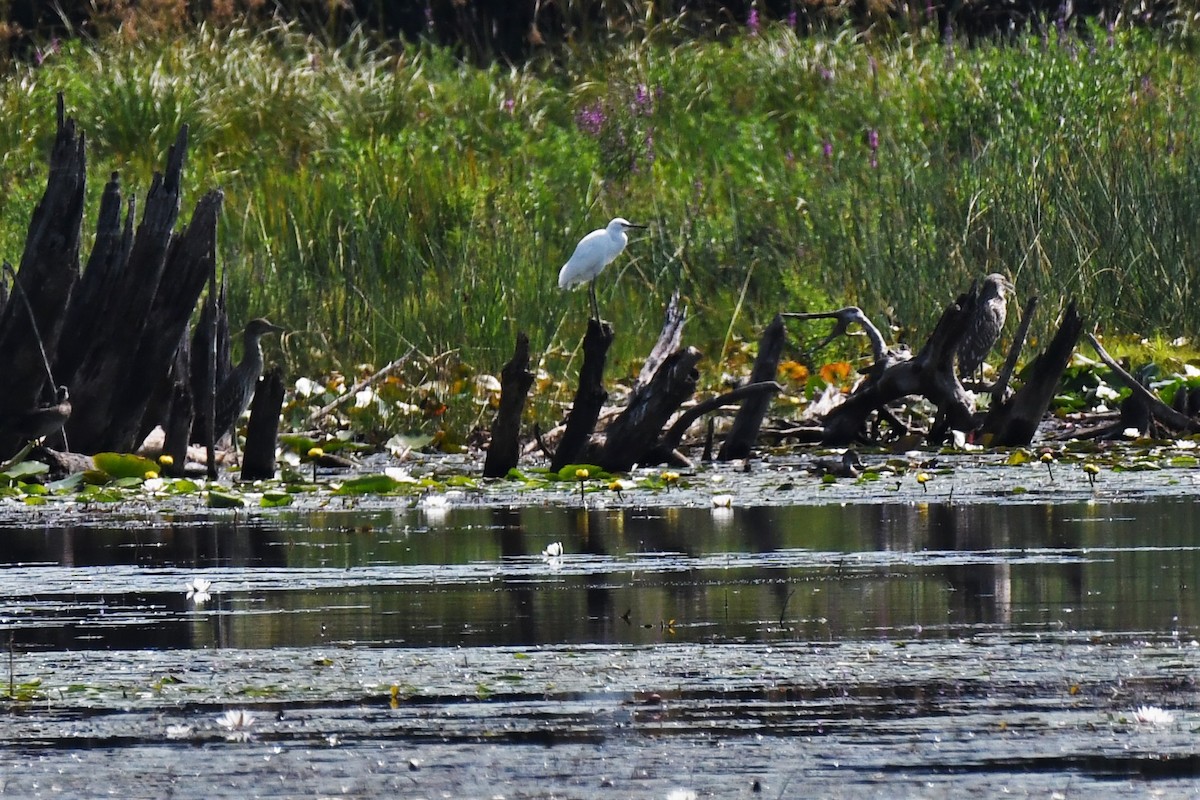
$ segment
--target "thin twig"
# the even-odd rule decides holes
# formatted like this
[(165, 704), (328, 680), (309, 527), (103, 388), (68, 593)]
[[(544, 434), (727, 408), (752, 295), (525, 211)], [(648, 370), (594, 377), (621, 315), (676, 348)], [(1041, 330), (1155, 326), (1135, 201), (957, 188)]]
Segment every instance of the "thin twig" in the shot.
[(407, 353), (361, 381), (344, 394), (340, 395), (327, 405), (312, 413), (308, 420), (309, 424), (314, 424), (357, 393), (379, 381), (404, 364), (416, 351), (416, 347), (412, 345)]

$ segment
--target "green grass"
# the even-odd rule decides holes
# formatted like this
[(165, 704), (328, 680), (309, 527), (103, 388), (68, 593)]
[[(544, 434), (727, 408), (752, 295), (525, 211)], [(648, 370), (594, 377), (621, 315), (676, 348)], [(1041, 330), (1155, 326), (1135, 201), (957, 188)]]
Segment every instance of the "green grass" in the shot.
[[(13, 65), (0, 83), (0, 257), (17, 262), (30, 213), (42, 189), (58, 90), (88, 136), (91, 212), (112, 169), (141, 200), (179, 125), (192, 131), (185, 204), (214, 186), (227, 192), (219, 243), (235, 324), (263, 314), (290, 329), (287, 355), (293, 375), (381, 365), (413, 346), (489, 373), (499, 370), (521, 329), (554, 377), (567, 377), (587, 313), (585, 293), (560, 294), (555, 275), (579, 237), (618, 214), (652, 225), (598, 281), (602, 309), (618, 332), (613, 375), (631, 373), (656, 336), (666, 299), (679, 288), (694, 314), (685, 338), (716, 361), (736, 338), (753, 339), (776, 310), (817, 310), (853, 302), (915, 343), (930, 330), (940, 310), (976, 276), (999, 270), (1014, 277), (1020, 296), (1043, 296), (1042, 334), (1065, 299), (1078, 298), (1089, 321), (1112, 333), (1200, 336), (1200, 282), (1192, 274), (1200, 252), (1199, 60), (1187, 42), (1136, 30), (1092, 31), (1091, 41), (1057, 35), (973, 48), (922, 34), (869, 37), (846, 31), (804, 39), (775, 24), (759, 34), (683, 41), (659, 29), (519, 67), (467, 65), (433, 46), (377, 50), (362, 36), (335, 48), (286, 28), (257, 33), (206, 29), (169, 41), (73, 40), (39, 66)], [(721, 367), (707, 363), (707, 380), (717, 382)]]

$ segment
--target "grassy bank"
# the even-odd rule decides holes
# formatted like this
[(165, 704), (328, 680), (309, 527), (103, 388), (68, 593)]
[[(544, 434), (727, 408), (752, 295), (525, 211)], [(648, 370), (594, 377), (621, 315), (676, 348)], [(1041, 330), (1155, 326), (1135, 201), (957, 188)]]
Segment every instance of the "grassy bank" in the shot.
[(1006, 46), (967, 46), (951, 39), (899, 36), (876, 40), (847, 33), (802, 39), (780, 23), (718, 41), (675, 42), (652, 31), (605, 50), (571, 53), (520, 68), (467, 66), (432, 46), (385, 52), (358, 38), (336, 49), (287, 30), (256, 34), (206, 30), (167, 42), (68, 41), (36, 63), (13, 68), (0, 84), (0, 257), (17, 262), (31, 210), (44, 185), (44, 154), (53, 131), (53, 96), (60, 90), (88, 136), (92, 205), (109, 170), (120, 170), (129, 189), (143, 195), (179, 124), (192, 126), (187, 203), (212, 186), (227, 192), (220, 246), (236, 322), (263, 313), (297, 333), (288, 339), (292, 372), (350, 371), (357, 362), (384, 363), (413, 345), (429, 355), (449, 352), (476, 370), (495, 371), (508, 356), (516, 331), (526, 329), (552, 375), (562, 377), (585, 324), (586, 295), (559, 293), (555, 275), (579, 237), (618, 214), (652, 226), (598, 282), (602, 309), (618, 330), (617, 372), (627, 372), (653, 341), (669, 293), (681, 289), (695, 316), (687, 338), (716, 360), (738, 335), (752, 337), (777, 309), (807, 310), (854, 302), (913, 342), (928, 332), (941, 308), (975, 276), (999, 270), (1014, 277), (1021, 297), (1038, 292), (1050, 309), (1072, 296), (1103, 329), (1136, 334), (1200, 335), (1200, 282), (1193, 272), (1200, 250), (1200, 160), (1197, 56), (1186, 46), (1132, 30), (1034, 36)]

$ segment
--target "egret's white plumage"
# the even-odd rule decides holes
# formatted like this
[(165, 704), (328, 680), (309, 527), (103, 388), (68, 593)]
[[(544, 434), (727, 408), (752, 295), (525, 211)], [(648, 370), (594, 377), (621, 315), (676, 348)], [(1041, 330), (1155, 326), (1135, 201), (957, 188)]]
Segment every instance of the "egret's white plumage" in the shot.
[(628, 243), (627, 230), (631, 228), (645, 228), (620, 217), (611, 220), (605, 228), (595, 230), (583, 237), (576, 246), (574, 252), (560, 271), (558, 280), (560, 289), (566, 289), (582, 283), (588, 283), (594, 317), (599, 321), (599, 314), (593, 281), (605, 267), (615, 259), (624, 249)]

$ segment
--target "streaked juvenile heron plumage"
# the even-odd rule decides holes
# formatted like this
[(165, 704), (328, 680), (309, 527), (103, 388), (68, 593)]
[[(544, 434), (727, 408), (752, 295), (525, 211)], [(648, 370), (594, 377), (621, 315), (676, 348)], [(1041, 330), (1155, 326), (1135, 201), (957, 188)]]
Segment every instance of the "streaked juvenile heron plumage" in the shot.
[[(264, 363), (260, 340), (264, 335), (282, 332), (284, 328), (274, 325), (264, 318), (255, 318), (248, 323), (243, 334), (243, 357), (217, 388), (214, 413), (214, 434), (217, 439), (230, 430), (250, 405), (258, 381), (262, 374)], [(198, 414), (193, 429), (193, 441), (202, 441), (205, 434), (203, 414)]]
[(993, 273), (985, 277), (979, 291), (974, 312), (968, 323), (968, 328), (959, 345), (957, 353), (958, 374), (962, 377), (972, 376), (980, 370), (984, 361), (995, 345), (1006, 320), (1008, 295), (1015, 289), (1012, 282), (1003, 274)]

